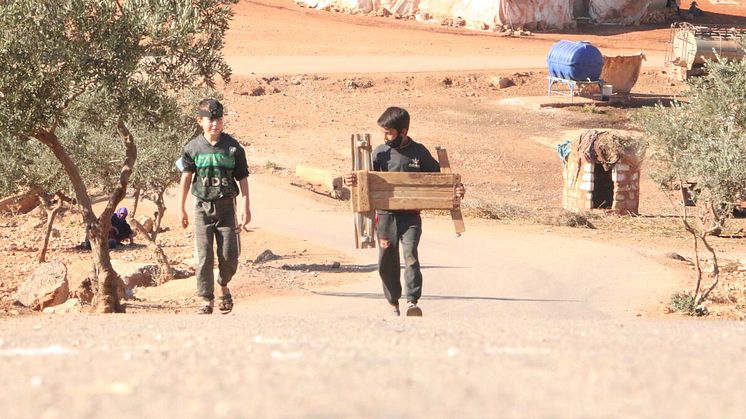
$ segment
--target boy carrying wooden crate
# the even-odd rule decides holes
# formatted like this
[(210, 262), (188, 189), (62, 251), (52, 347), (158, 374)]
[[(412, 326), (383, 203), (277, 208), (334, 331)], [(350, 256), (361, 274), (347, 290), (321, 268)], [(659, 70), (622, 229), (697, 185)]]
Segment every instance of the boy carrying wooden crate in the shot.
[[(417, 305), (422, 293), (422, 276), (418, 254), (418, 247), (422, 231), (422, 222), (419, 210), (376, 210), (377, 221), (376, 230), (379, 241), (378, 271), (382, 281), (385, 297), (392, 308), (392, 313), (396, 316), (400, 316), (399, 301), (402, 294), (399, 247), (400, 241), (405, 262), (404, 280), (406, 284), (407, 316), (422, 316), (422, 309)], [(384, 136), (384, 143), (375, 148), (372, 154), (373, 171), (390, 172), (440, 172), (440, 165), (424, 145), (416, 142), (408, 136), (410, 121), (410, 115), (405, 109), (397, 107), (388, 107), (379, 118), (377, 122)], [(355, 172), (345, 175), (345, 184), (352, 187), (358, 183)], [(456, 189), (457, 196), (462, 199), (465, 194), (465, 187), (460, 183)]]

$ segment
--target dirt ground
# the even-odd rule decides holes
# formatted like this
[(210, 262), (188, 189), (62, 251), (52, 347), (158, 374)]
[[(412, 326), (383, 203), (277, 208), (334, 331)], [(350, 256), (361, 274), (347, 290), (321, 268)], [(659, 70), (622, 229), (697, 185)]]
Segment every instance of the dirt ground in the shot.
[[(618, 27), (581, 25), (576, 33), (539, 33), (524, 37), (507, 37), (492, 33), (455, 29), (387, 18), (338, 14), (302, 8), (287, 0), (240, 1), (224, 52), (230, 63), (284, 63), (273, 72), (252, 71), (251, 66), (235, 65), (233, 79), (219, 88), (227, 109), (226, 129), (246, 146), (252, 171), (281, 184), (299, 183), (293, 174), (296, 165), (312, 165), (340, 175), (349, 169), (349, 134), (368, 132), (379, 142), (375, 120), (382, 110), (391, 105), (403, 106), (412, 113), (411, 136), (431, 149), (441, 145), (448, 150), (453, 169), (462, 175), (469, 194), (463, 204), (467, 217), (482, 214), (485, 207), (499, 208), (486, 217), (517, 226), (553, 223), (550, 216), (561, 206), (561, 164), (553, 145), (575, 138), (580, 130), (592, 128), (633, 129), (628, 117), (640, 107), (677, 97), (687, 86), (670, 78), (665, 69), (647, 63), (633, 92), (634, 101), (617, 106), (580, 106), (557, 109), (531, 109), (501, 100), (546, 96), (546, 68), (515, 68), (523, 63), (541, 61), (554, 41), (561, 39), (589, 40), (606, 53), (644, 51), (657, 60), (665, 54), (670, 31), (667, 26)], [(334, 261), (348, 267), (352, 263), (344, 254), (297, 241), (273, 232), (256, 230), (245, 241), (239, 276), (252, 278), (236, 285), (237, 294), (259, 296), (306, 292), (305, 286), (333, 285), (356, 280), (371, 271), (365, 267), (351, 269), (342, 281), (334, 272)], [(692, 258), (691, 243), (675, 219), (676, 209), (646, 176), (641, 185), (640, 217), (622, 217), (597, 213), (587, 215), (598, 229), (556, 228), (559, 234), (636, 249), (648, 257), (676, 253)], [(28, 312), (11, 304), (11, 295), (32, 271), (40, 237), (39, 212), (23, 215), (4, 215), (0, 221), (0, 316), (24, 314)], [(740, 261), (746, 247), (741, 239), (744, 223), (736, 219), (728, 228), (729, 237), (713, 239), (727, 268), (710, 311), (725, 318), (742, 318), (746, 300), (746, 271)], [(51, 240), (49, 258), (73, 266), (71, 282), (79, 282), (87, 273), (88, 253), (73, 249), (82, 239), (82, 225), (74, 212), (66, 212), (55, 224), (61, 235)], [(196, 303), (183, 288), (168, 284), (159, 290), (145, 290), (127, 305), (131, 311), (183, 311)], [(172, 215), (167, 217), (159, 242), (174, 262), (188, 266), (193, 238), (178, 228)], [(473, 70), (445, 71), (449, 64), (433, 66), (433, 70), (383, 72), (379, 70), (398, 60), (429, 56), (453, 61), (452, 67), (474, 60)], [(746, 9), (704, 4), (706, 23), (745, 24)], [(346, 57), (369, 70), (349, 74), (342, 65), (325, 72), (305, 71), (329, 62), (331, 57)], [(113, 251), (113, 258), (149, 262), (153, 257), (143, 245)], [(691, 262), (669, 262), (681, 266), (683, 290), (692, 288)], [(282, 258), (265, 264), (254, 264), (252, 259), (268, 248)], [(300, 187), (296, 193), (324, 200), (343, 212), (348, 204), (320, 197)], [(479, 68), (479, 59), (491, 56), (505, 61), (496, 69)], [(516, 85), (502, 89), (490, 85), (492, 77), (509, 77)], [(660, 315), (660, 307), (645, 314)], [(140, 215), (152, 210), (144, 205)]]

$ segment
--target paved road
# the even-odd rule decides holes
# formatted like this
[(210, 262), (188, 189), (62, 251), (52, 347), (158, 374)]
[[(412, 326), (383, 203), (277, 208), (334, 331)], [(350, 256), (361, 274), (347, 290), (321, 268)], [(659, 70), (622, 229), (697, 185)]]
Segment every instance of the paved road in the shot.
[[(650, 417), (742, 417), (746, 404), (742, 383), (746, 370), (746, 326), (743, 322), (652, 320), (634, 317), (636, 305), (650, 303), (652, 297), (641, 292), (641, 284), (650, 283), (653, 299), (673, 281), (674, 273), (642, 256), (626, 250), (534, 232), (469, 223), (467, 235), (455, 240), (444, 220), (427, 220), (422, 257), (425, 264), (425, 318), (388, 318), (376, 277), (343, 288), (315, 290), (314, 296), (244, 301), (228, 316), (165, 315), (47, 316), (7, 319), (0, 322), (0, 409), (4, 418), (194, 417), (243, 418), (416, 417)], [(371, 253), (350, 250), (349, 215), (253, 180), (255, 225), (359, 255), (359, 263), (372, 263)], [(302, 208), (305, 216), (285, 218)]]

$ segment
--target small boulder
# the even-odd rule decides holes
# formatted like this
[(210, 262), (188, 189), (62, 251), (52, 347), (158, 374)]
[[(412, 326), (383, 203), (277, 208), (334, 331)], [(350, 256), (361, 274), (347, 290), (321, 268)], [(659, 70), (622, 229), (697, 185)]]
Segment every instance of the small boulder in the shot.
[(112, 265), (121, 278), (125, 288), (130, 289), (137, 287), (145, 287), (157, 285), (155, 279), (159, 269), (157, 265), (153, 264), (136, 263), (117, 260), (112, 260)]
[(515, 82), (510, 78), (499, 76), (493, 76), (489, 79), (490, 81), (490, 85), (501, 89), (513, 86), (515, 85)]
[(142, 216), (137, 219), (137, 220), (148, 234), (152, 234), (153, 232), (154, 226), (154, 222), (152, 218), (147, 216)]
[(262, 263), (273, 260), (279, 259), (280, 257), (272, 252), (270, 249), (266, 249), (254, 259), (254, 263), (257, 264)]
[(47, 307), (55, 306), (63, 303), (68, 299), (69, 289), (66, 266), (60, 262), (47, 262), (39, 265), (32, 274), (30, 278), (24, 282), (15, 294), (14, 299), (24, 306), (37, 310), (42, 310)]
[(58, 314), (81, 313), (82, 305), (80, 300), (76, 298), (71, 298), (64, 303), (56, 306), (43, 308), (43, 312), (49, 314)]
[(70, 297), (86, 303), (90, 304), (94, 298), (95, 292), (91, 278), (85, 278), (80, 284), (77, 288), (70, 293)]

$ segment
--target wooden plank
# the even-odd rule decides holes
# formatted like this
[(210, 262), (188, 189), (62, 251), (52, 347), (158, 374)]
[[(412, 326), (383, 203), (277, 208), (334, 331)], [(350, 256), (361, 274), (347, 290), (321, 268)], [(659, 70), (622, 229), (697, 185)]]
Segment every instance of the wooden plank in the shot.
[(439, 146), (436, 149), (438, 160), (440, 165), (441, 173), (452, 173), (449, 160), (446, 149)]
[(356, 190), (355, 209), (356, 212), (368, 212), (376, 208), (371, 207), (368, 177), (370, 172), (364, 171), (357, 171), (357, 186), (352, 189)]
[(379, 185), (389, 185), (416, 186), (420, 185), (438, 187), (436, 186), (454, 187), (454, 174), (443, 173), (397, 172), (370, 172), (370, 184), (371, 190), (379, 189)]
[[(457, 236), (459, 236), (466, 231), (460, 206), (460, 199), (457, 198), (451, 211), (451, 216)], [(436, 147), (438, 158), (441, 168), (441, 173), (451, 173), (450, 161), (449, 160), (446, 149), (441, 147)], [(454, 194), (456, 186), (461, 184), (461, 177), (457, 175), (458, 177), (455, 182), (454, 187)]]

